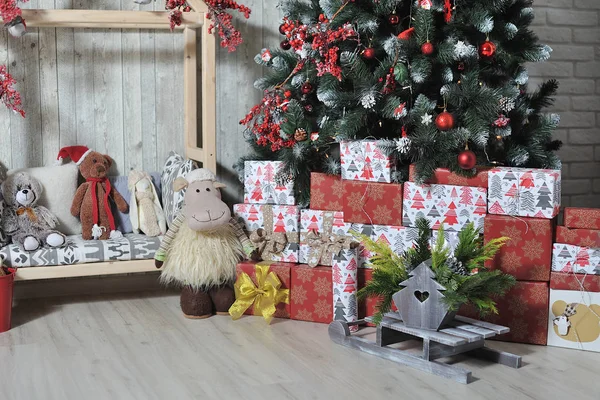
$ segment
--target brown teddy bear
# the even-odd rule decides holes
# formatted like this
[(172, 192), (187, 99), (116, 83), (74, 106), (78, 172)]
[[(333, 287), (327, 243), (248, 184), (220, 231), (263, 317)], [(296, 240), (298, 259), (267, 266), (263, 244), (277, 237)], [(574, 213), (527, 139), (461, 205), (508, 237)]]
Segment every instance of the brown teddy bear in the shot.
[(87, 182), (80, 184), (71, 207), (71, 214), (80, 218), (82, 225), (82, 236), (84, 240), (103, 240), (121, 237), (121, 232), (117, 231), (110, 205), (109, 198), (113, 200), (119, 210), (124, 213), (128, 213), (128, 204), (119, 192), (112, 188), (107, 176), (109, 170), (112, 164), (112, 159), (108, 156), (91, 150), (84, 146), (71, 146), (60, 149), (58, 156), (58, 162), (67, 157), (77, 164), (80, 172)]

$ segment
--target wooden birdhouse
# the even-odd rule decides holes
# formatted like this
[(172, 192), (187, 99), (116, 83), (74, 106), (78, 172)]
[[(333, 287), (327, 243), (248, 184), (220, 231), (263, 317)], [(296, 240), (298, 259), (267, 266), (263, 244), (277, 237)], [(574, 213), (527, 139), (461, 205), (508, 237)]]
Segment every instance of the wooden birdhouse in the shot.
[(394, 294), (393, 299), (401, 318), (405, 325), (409, 327), (433, 330), (438, 330), (448, 322), (454, 318), (456, 312), (450, 312), (443, 300), (444, 296), (442, 291), (447, 290), (435, 280), (435, 275), (431, 268), (431, 259), (422, 263), (409, 274), (410, 278), (399, 284), (404, 288)]

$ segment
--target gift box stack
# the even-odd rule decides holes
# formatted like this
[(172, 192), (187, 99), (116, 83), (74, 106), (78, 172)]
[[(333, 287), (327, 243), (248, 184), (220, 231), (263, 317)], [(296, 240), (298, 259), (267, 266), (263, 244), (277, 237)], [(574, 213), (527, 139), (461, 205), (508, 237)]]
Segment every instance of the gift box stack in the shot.
[(548, 334), (548, 345), (600, 352), (600, 209), (578, 208), (564, 208), (564, 226), (557, 226), (556, 239), (553, 247), (549, 310), (547, 322)]
[[(497, 299), (498, 314), (484, 316), (484, 320), (506, 326), (511, 329), (510, 333), (500, 336), (498, 340), (545, 345), (547, 341), (547, 321), (549, 298), (549, 285), (552, 260), (552, 245), (555, 221), (560, 205), (560, 171), (550, 170), (511, 168), (492, 168), (488, 172), (488, 213), (484, 225), (484, 243), (496, 238), (508, 236), (509, 240), (492, 259), (486, 263), (486, 267), (499, 270), (512, 275), (517, 279), (517, 283), (504, 297)], [(476, 311), (464, 306), (460, 313), (475, 318), (481, 318)]]

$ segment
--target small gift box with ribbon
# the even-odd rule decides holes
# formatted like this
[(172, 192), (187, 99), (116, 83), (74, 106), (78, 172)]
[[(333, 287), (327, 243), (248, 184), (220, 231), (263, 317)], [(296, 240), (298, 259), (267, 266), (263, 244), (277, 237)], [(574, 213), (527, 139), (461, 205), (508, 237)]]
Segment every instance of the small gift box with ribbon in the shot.
[(248, 204), (266, 204), (289, 205), (294, 205), (295, 202), (293, 182), (282, 175), (282, 171), (284, 166), (283, 162), (277, 161), (246, 161), (244, 172), (244, 202)]
[(401, 184), (353, 181), (343, 181), (343, 190), (344, 194), (343, 205), (343, 209), (345, 221), (353, 223), (361, 223), (375, 225), (402, 225), (403, 188)]
[(258, 250), (259, 255), (263, 261), (289, 262), (292, 263), (298, 262), (299, 238), (300, 236), (298, 227), (299, 211), (298, 206), (270, 205), (248, 204), (237, 204), (233, 206), (234, 216), (244, 222), (251, 241)]
[(432, 229), (437, 230), (442, 223), (445, 230), (459, 232), (469, 223), (473, 222), (477, 228), (483, 228), (484, 219), (487, 213), (487, 192), (485, 188), (477, 187), (442, 185), (418, 185), (407, 181), (404, 186), (403, 216), (402, 220), (403, 226), (416, 227), (416, 222), (420, 217), (429, 220)]
[(587, 229), (600, 230), (600, 208), (582, 208), (566, 207), (564, 210), (564, 225), (568, 228), (576, 228)]
[(491, 260), (486, 261), (485, 266), (490, 269), (499, 269), (503, 272), (514, 276), (517, 280), (530, 281), (549, 281), (552, 261), (552, 245), (554, 224), (553, 220), (494, 215), (488, 215), (485, 219), (484, 242), (487, 243), (496, 238), (505, 237), (510, 238)]
[(330, 266), (332, 262), (332, 257), (344, 249), (350, 249), (355, 240), (349, 234), (350, 224), (344, 222), (344, 216), (342, 212), (310, 210), (302, 210), (300, 221), (301, 225), (300, 242), (300, 263), (307, 264), (312, 267), (319, 265)]
[(261, 315), (269, 324), (273, 317), (280, 318), (290, 318), (289, 289), (291, 282), (291, 274), (290, 269), (291, 265), (273, 264), (265, 262), (257, 263), (245, 262), (237, 265), (238, 270), (237, 279), (234, 285), (236, 300), (229, 310), (230, 314), (235, 321), (245, 314)]
[(567, 244), (555, 243), (553, 246), (552, 267), (552, 271), (568, 273), (573, 272), (579, 274), (600, 274), (600, 248), (591, 248)]
[(557, 226), (556, 231), (556, 242), (561, 243), (596, 248), (600, 248), (600, 230), (594, 229), (571, 229), (564, 226)]
[(390, 157), (384, 155), (378, 145), (378, 141), (374, 140), (361, 140), (359, 141), (342, 141), (340, 144), (340, 161), (342, 173), (342, 179), (349, 180), (376, 182), (392, 182), (392, 177), (395, 170), (395, 166)]
[(498, 167), (489, 171), (488, 180), (488, 213), (493, 214), (552, 219), (559, 213), (561, 201), (561, 170), (530, 169), (507, 167)]

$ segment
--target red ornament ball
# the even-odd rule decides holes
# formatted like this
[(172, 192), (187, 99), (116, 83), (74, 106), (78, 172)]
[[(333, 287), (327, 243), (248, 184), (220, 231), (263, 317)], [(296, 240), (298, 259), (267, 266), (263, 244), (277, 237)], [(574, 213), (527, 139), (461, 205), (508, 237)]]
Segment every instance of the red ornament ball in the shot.
[(280, 44), (281, 49), (285, 50), (289, 50), (291, 47), (291, 45), (289, 41), (287, 40), (283, 40)]
[(434, 47), (432, 43), (428, 41), (422, 45), (421, 50), (424, 55), (431, 55), (434, 51)]
[(491, 57), (495, 54), (496, 50), (496, 45), (492, 42), (488, 40), (485, 41), (485, 42), (480, 45), (479, 52), (482, 57)]
[(309, 113), (311, 113), (313, 110), (313, 106), (310, 104), (306, 104), (304, 107), (305, 111)]
[(389, 16), (388, 20), (390, 24), (395, 26), (396, 25), (399, 23), (399, 19), (398, 15), (394, 14), (393, 14)]
[(313, 90), (313, 87), (311, 83), (307, 82), (306, 82), (302, 85), (301, 90), (301, 92), (306, 95), (306, 94), (310, 94)]
[(463, 150), (458, 156), (457, 161), (460, 168), (464, 170), (469, 170), (474, 168), (476, 164), (477, 161), (475, 153), (470, 150)]
[(446, 111), (444, 111), (437, 116), (435, 122), (437, 128), (442, 131), (446, 131), (451, 129), (454, 128), (454, 118), (452, 114)]
[(285, 28), (286, 28), (285, 24), (281, 24), (279, 27), (279, 30), (280, 34), (285, 35), (286, 33)]
[(369, 59), (373, 59), (375, 56), (375, 49), (370, 47), (368, 48), (366, 48), (363, 53), (364, 58)]

